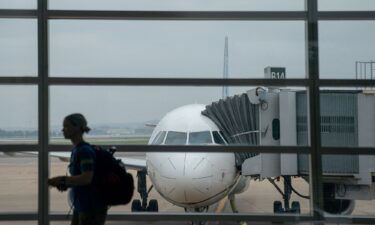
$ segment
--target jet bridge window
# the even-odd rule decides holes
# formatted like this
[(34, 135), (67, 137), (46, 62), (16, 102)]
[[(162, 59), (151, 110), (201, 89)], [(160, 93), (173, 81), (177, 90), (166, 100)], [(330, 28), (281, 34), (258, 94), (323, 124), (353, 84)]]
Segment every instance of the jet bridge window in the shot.
[(162, 131), (158, 133), (154, 140), (152, 144), (159, 145), (163, 143), (166, 133), (166, 131)]
[(168, 131), (167, 136), (165, 142), (166, 145), (182, 145), (186, 144), (187, 140), (187, 133), (183, 132)]
[(189, 144), (211, 144), (212, 142), (212, 138), (210, 132), (211, 131), (203, 131), (201, 132), (190, 132), (189, 135)]
[(224, 144), (222, 145), (226, 144), (222, 137), (219, 133), (218, 131), (213, 131), (213, 137), (216, 144)]

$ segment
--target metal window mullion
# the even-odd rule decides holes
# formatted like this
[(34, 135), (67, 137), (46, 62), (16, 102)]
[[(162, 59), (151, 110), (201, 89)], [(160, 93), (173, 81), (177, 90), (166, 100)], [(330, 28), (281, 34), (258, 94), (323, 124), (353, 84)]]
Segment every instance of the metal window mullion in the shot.
[[(179, 221), (196, 219), (196, 218), (208, 220), (237, 221), (274, 222), (306, 222), (313, 221), (314, 217), (302, 216), (297, 217), (293, 216), (284, 216), (264, 215), (250, 214), (212, 215), (204, 215), (196, 213), (183, 214), (181, 213), (165, 213), (161, 212), (159, 213), (139, 213), (135, 214), (131, 213), (112, 214), (108, 215), (107, 221), (121, 221), (125, 220), (130, 221), (149, 221), (153, 220), (164, 221)], [(360, 224), (375, 224), (375, 218), (367, 216), (358, 216), (354, 217), (350, 216), (336, 216), (332, 215), (325, 217), (325, 221), (331, 223)], [(38, 219), (38, 214), (34, 212), (26, 213), (28, 212), (22, 213), (4, 212), (0, 214), (0, 221), (32, 221)], [(50, 220), (57, 221), (64, 221), (72, 219), (66, 216), (66, 213), (55, 214), (50, 214)]]
[(346, 147), (322, 147), (321, 149), (321, 153), (325, 155), (326, 154), (330, 154), (343, 155), (341, 154), (350, 155), (375, 155), (375, 148), (373, 147), (362, 147), (358, 148)]
[[(273, 153), (277, 152), (282, 153), (289, 153), (310, 154), (311, 150), (311, 147), (294, 146), (182, 146), (154, 145), (101, 145), (102, 147), (107, 148), (114, 146), (116, 146), (118, 152), (187, 152), (185, 151), (194, 152), (241, 152), (264, 153)], [(321, 154), (342, 154), (365, 155), (375, 155), (375, 151), (374, 147), (321, 147)], [(19, 150), (20, 151), (31, 151), (39, 147), (39, 145), (0, 145), (0, 151), (11, 152)], [(51, 144), (47, 147), (49, 152), (71, 152), (71, 145), (57, 145)]]
[(365, 216), (345, 216), (341, 215), (337, 216), (333, 215), (327, 215), (325, 216), (325, 220), (327, 223), (344, 224), (375, 224), (375, 217)]
[(253, 86), (258, 85), (281, 86), (303, 86), (305, 87), (309, 85), (309, 80), (307, 79), (240, 79), (222, 79), (200, 78), (86, 78), (79, 77), (75, 78), (48, 78), (47, 85), (77, 85), (84, 86), (107, 85), (117, 85), (121, 86), (132, 85), (157, 86), (168, 86), (172, 85), (179, 86), (220, 86), (224, 85), (235, 86)]
[(99, 20), (108, 19), (113, 20), (117, 19), (124, 20), (212, 20), (216, 21), (221, 20), (289, 20), (293, 21), (306, 19), (306, 11), (135, 11), (99, 11), (77, 10), (48, 10), (48, 19), (71, 19), (75, 20), (80, 19), (90, 19)]
[(1, 212), (0, 215), (0, 221), (29, 221), (34, 220), (34, 221), (38, 219), (38, 213), (36, 212), (31, 212), (29, 213), (25, 212), (21, 213), (7, 212)]
[[(295, 215), (262, 215), (256, 214), (234, 213), (217, 214), (213, 213), (177, 213), (159, 212), (155, 213), (149, 212), (141, 212), (137, 213), (110, 214), (107, 216), (107, 220), (116, 221), (162, 221), (198, 221), (196, 220), (205, 221), (239, 221), (276, 222), (304, 222), (311, 221), (314, 219), (310, 216), (300, 216), (296, 217)], [(50, 218), (53, 220), (63, 221), (67, 220), (66, 214), (51, 214)]]
[(48, 33), (47, 8), (47, 4), (48, 0), (38, 0), (38, 76), (40, 81), (38, 85), (38, 117), (39, 145), (40, 145), (38, 157), (38, 225), (49, 225), (49, 191), (47, 183), (48, 173), (49, 175), (48, 154), (47, 148), (48, 144), (48, 86), (47, 82), (48, 72)]
[[(296, 146), (240, 146), (213, 146), (175, 145), (177, 146), (169, 145), (115, 145), (118, 152), (241, 152), (264, 153), (273, 153), (277, 152), (282, 153), (299, 153), (310, 154), (310, 147)], [(71, 151), (71, 145), (48, 145), (48, 151), (53, 152), (67, 152)], [(105, 148), (113, 146), (111, 145), (100, 145)]]
[(318, 81), (319, 86), (322, 87), (364, 87), (375, 86), (375, 80), (365, 80), (357, 79), (359, 80), (351, 79), (322, 79)]
[(23, 152), (34, 151), (38, 151), (38, 148), (39, 150), (41, 146), (37, 144), (24, 144), (26, 145), (18, 144), (0, 144), (0, 152), (12, 153), (13, 152)]
[(37, 77), (0, 77), (0, 85), (18, 85), (29, 84), (33, 84), (35, 85), (39, 83), (39, 78)]
[(0, 9), (0, 18), (6, 18), (4, 19), (12, 18), (10, 19), (16, 18), (16, 19), (20, 18), (24, 19), (25, 18), (37, 18), (37, 10), (29, 10), (7, 9)]
[(314, 218), (317, 220), (323, 219), (321, 214), (323, 207), (322, 177), (322, 162), (320, 149), (321, 145), (320, 128), (320, 95), (318, 79), (319, 81), (319, 68), (318, 23), (318, 0), (306, 0), (306, 5), (308, 13), (308, 17), (306, 27), (306, 45), (307, 73), (310, 79), (308, 104), (309, 110), (309, 128), (310, 133), (309, 138), (311, 149), (312, 149), (310, 157), (310, 188), (311, 198), (310, 202)]
[(322, 11), (318, 12), (318, 19), (321, 20), (375, 20), (375, 11)]

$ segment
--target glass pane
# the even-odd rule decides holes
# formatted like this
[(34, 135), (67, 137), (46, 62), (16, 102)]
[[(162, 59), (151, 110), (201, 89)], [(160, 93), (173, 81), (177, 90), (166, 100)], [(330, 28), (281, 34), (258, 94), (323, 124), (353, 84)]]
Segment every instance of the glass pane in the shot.
[(375, 95), (372, 88), (349, 88), (341, 90), (331, 88), (327, 89), (321, 90), (320, 101), (321, 107), (321, 137), (323, 146), (334, 147), (374, 147), (375, 145), (374, 137), (375, 133), (375, 118), (373, 118), (375, 106)]
[(5, 85), (0, 85), (0, 103), (1, 107), (0, 126), (0, 144), (19, 144), (24, 143), (28, 144), (37, 143), (38, 133), (38, 127), (37, 86), (27, 86), (19, 85), (15, 86)]
[(187, 134), (183, 132), (179, 132), (169, 131), (167, 134), (167, 136), (165, 142), (166, 145), (182, 145), (186, 144), (187, 136)]
[(26, 155), (21, 153), (7, 154), (0, 152), (0, 213), (11, 212), (36, 212), (38, 209), (38, 162), (37, 156)]
[[(247, 191), (235, 196), (244, 206), (238, 208), (240, 212), (259, 213), (263, 213), (270, 214), (275, 213), (279, 215), (286, 211), (286, 205), (281, 194), (280, 194), (272, 183), (278, 186), (283, 192), (285, 183), (293, 187), (294, 191), (290, 193), (289, 206), (290, 213), (295, 213), (295, 210), (299, 210), (301, 214), (306, 214), (310, 213), (310, 201), (308, 198), (310, 197), (309, 186), (309, 173), (300, 173), (298, 176), (292, 177), (287, 176), (277, 179), (270, 177), (270, 180), (266, 179), (262, 181), (254, 180), (256, 181), (250, 181), (250, 186)], [(284, 169), (292, 168), (287, 164), (281, 164)], [(262, 173), (267, 173), (268, 167), (264, 168)], [(298, 196), (296, 192), (302, 196), (303, 197)]]
[(189, 144), (210, 144), (212, 143), (212, 139), (210, 131), (205, 131), (201, 132), (190, 132), (189, 135)]
[(365, 216), (370, 217), (375, 216), (375, 209), (374, 211), (375, 202), (373, 194), (374, 190), (373, 182), (375, 167), (374, 169), (375, 156), (371, 155), (341, 155), (323, 155), (323, 184), (325, 211), (350, 218), (354, 218), (357, 216)]
[(219, 133), (220, 132), (214, 131), (211, 133), (213, 134), (214, 142), (217, 144), (224, 144), (226, 143)]
[[(253, 105), (258, 104), (258, 111), (237, 112), (236, 117), (251, 114), (254, 118), (254, 123), (260, 123), (256, 115), (261, 114), (263, 120), (261, 128), (255, 126), (248, 129), (239, 131), (227, 137), (236, 136), (230, 143), (284, 146), (297, 145), (297, 132), (296, 93), (303, 91), (292, 87), (267, 92), (266, 88), (244, 87), (230, 87), (229, 92), (231, 97), (222, 99), (222, 87), (136, 87), (76, 86), (72, 87), (62, 86), (51, 86), (51, 102), (50, 119), (52, 128), (61, 129), (61, 124), (63, 117), (72, 112), (82, 112), (87, 118), (92, 129), (102, 129), (103, 134), (110, 130), (115, 131), (106, 136), (96, 135), (87, 136), (88, 140), (93, 143), (102, 138), (108, 138), (107, 143), (117, 140), (122, 143), (126, 143), (127, 138), (142, 134), (134, 132), (138, 126), (143, 128), (145, 124), (158, 124), (154, 134), (148, 133), (150, 139), (147, 143), (152, 143), (158, 133), (165, 127), (189, 122), (184, 115), (189, 117), (196, 116), (207, 123), (198, 123), (199, 126), (213, 126), (214, 122), (200, 114), (206, 107), (214, 102), (225, 101), (231, 99), (242, 99), (238, 95), (250, 106), (250, 97)], [(235, 189), (238, 211), (248, 213), (264, 213), (273, 214), (275, 204), (275, 213), (289, 207), (304, 214), (310, 213), (309, 200), (292, 194), (288, 207), (283, 202), (283, 198), (267, 178), (273, 178), (281, 176), (293, 176), (292, 180), (286, 182), (303, 195), (309, 195), (309, 173), (303, 168), (309, 168), (308, 160), (299, 165), (299, 154), (247, 154), (241, 155), (230, 153), (138, 153), (122, 153), (117, 155), (140, 160), (146, 163), (148, 177), (146, 191), (154, 184), (148, 200), (158, 200), (159, 212), (184, 212), (184, 206), (188, 203), (206, 202), (195, 207), (212, 205), (209, 212), (231, 212), (230, 202), (227, 198), (228, 188), (238, 184)], [(66, 193), (62, 193), (52, 190), (51, 210), (67, 212), (69, 208)], [(67, 164), (57, 158), (51, 158), (51, 175), (66, 175)], [(275, 116), (282, 117), (279, 128), (282, 132), (278, 141), (273, 139), (273, 133), (272, 121)], [(178, 127), (182, 130), (170, 129), (168, 134), (180, 134), (183, 138), (183, 142), (172, 142), (176, 144), (185, 144), (187, 140), (188, 127)], [(129, 212), (132, 207), (132, 203), (125, 206), (112, 207), (110, 213)], [(282, 188), (284, 184), (283, 178), (273, 181)], [(198, 110), (190, 106), (192, 102), (200, 103)], [(261, 96), (269, 96), (263, 99), (255, 98), (255, 91)], [(140, 200), (139, 195), (136, 191), (133, 200)], [(135, 180), (140, 178), (136, 173), (131, 170)], [(260, 142), (255, 142), (260, 138), (265, 138)], [(200, 120), (191, 119), (194, 123)], [(252, 165), (263, 165), (262, 168)], [(240, 177), (240, 168), (241, 174), (248, 177)], [(206, 131), (215, 129), (202, 129)], [(185, 170), (187, 176), (183, 176)]]
[(364, 11), (375, 10), (375, 2), (372, 0), (360, 0), (362, 1), (354, 0), (319, 0), (318, 2), (319, 10), (326, 11), (355, 11), (359, 10), (360, 11)]
[(37, 7), (37, 3), (36, 5), (37, 0), (4, 0), (0, 1), (0, 9), (36, 9)]
[(160, 132), (156, 138), (155, 138), (153, 143), (151, 144), (159, 145), (163, 143), (166, 135), (166, 133), (167, 132), (163, 131), (161, 132)]
[[(50, 191), (50, 209), (51, 213), (59, 213), (63, 212), (67, 214), (70, 209), (70, 205), (69, 194), (70, 190), (64, 192), (60, 192), (53, 188)], [(50, 163), (50, 177), (65, 175), (69, 174), (68, 169), (69, 162), (65, 161), (70, 159), (67, 157), (57, 157), (51, 152)], [(149, 194), (149, 199), (158, 199), (159, 209), (161, 211), (170, 211), (183, 212), (183, 209), (175, 206), (164, 200), (157, 192), (153, 191)], [(115, 206), (111, 207), (110, 212), (118, 213), (131, 211), (131, 204), (125, 205)], [(135, 158), (145, 159), (145, 155), (142, 153), (136, 153), (129, 156), (127, 152), (127, 155), (130, 159)], [(130, 169), (128, 170), (132, 175), (135, 181), (135, 185), (137, 185), (137, 175), (136, 171)], [(140, 195), (135, 188), (133, 199), (140, 199)], [(123, 157), (126, 155), (123, 153), (116, 153), (116, 156)], [(147, 184), (152, 184), (148, 177), (147, 179)], [(70, 155), (70, 151), (63, 154)]]
[[(306, 92), (302, 88), (275, 89), (248, 87), (228, 87), (230, 99), (221, 97), (223, 87), (162, 87), (158, 86), (150, 87), (139, 86), (135, 87), (79, 86), (70, 87), (66, 86), (52, 86), (50, 100), (50, 123), (51, 143), (56, 144), (62, 143), (71, 144), (68, 140), (64, 139), (61, 132), (63, 118), (69, 114), (79, 112), (84, 114), (88, 121), (88, 125), (92, 130), (86, 136), (87, 140), (94, 144), (106, 144), (110, 145), (123, 144), (146, 144), (154, 142), (156, 136), (159, 131), (174, 131), (187, 133), (196, 128), (201, 127), (197, 132), (210, 130), (215, 131), (222, 131), (223, 137), (227, 139), (228, 144), (261, 145), (307, 146), (308, 131), (307, 126), (307, 103)], [(275, 127), (274, 119), (280, 119), (280, 125)], [(255, 92), (263, 94), (257, 96)], [(183, 143), (187, 143), (185, 137)]]
[[(74, 76), (93, 77), (159, 77), (182, 78), (264, 78), (266, 74), (277, 73), (280, 77), (295, 78), (305, 78), (305, 23), (301, 21), (286, 21), (282, 22), (270, 21), (159, 21), (104, 21), (52, 20), (50, 24), (50, 70), (51, 76), (57, 76), (70, 77)], [(228, 56), (225, 61), (225, 40), (228, 36), (227, 48)], [(228, 71), (224, 73), (223, 69), (226, 64)], [(272, 69), (265, 71), (266, 67), (272, 67)]]
[(82, 0), (67, 0), (63, 1), (55, 0), (49, 0), (49, 5), (50, 9), (96, 10), (153, 10), (168, 11), (172, 10), (185, 11), (239, 11), (258, 10), (267, 11), (284, 10), (288, 11), (293, 10), (304, 10), (304, 1), (296, 0), (269, 0), (265, 1), (259, 0), (238, 0), (234, 2), (226, 0), (209, 0), (204, 2), (197, 0), (180, 1), (166, 0), (162, 1), (142, 0), (110, 0), (105, 2), (94, 0), (96, 1)]
[(375, 79), (375, 45), (372, 43), (375, 38), (375, 21), (325, 21), (319, 23), (319, 27), (320, 77), (326, 79)]
[[(207, 212), (224, 213), (233, 213), (233, 210), (237, 210), (241, 213), (260, 213), (265, 214), (282, 213), (287, 208), (288, 213), (295, 213), (299, 212), (305, 214), (310, 213), (308, 195), (309, 197), (309, 175), (308, 171), (300, 171), (297, 165), (298, 159), (297, 154), (261, 154), (251, 159), (254, 164), (257, 160), (261, 160), (265, 166), (257, 171), (251, 170), (247, 167), (242, 167), (242, 174), (247, 176), (232, 177), (231, 171), (235, 174), (240, 171), (236, 170), (232, 171), (235, 166), (233, 153), (188, 153), (184, 154), (178, 153), (150, 153), (148, 156), (148, 174), (158, 193), (170, 202), (174, 202), (176, 206), (183, 206), (185, 202), (193, 199), (205, 202), (203, 205), (211, 205)], [(231, 193), (235, 195), (234, 202), (237, 208), (231, 208), (231, 201), (225, 196), (220, 195), (219, 199), (207, 199), (210, 195), (215, 194), (215, 191), (226, 185), (230, 185), (235, 180), (239, 181)], [(275, 186), (282, 188), (285, 184), (293, 187), (294, 191), (301, 195), (301, 197), (294, 193), (290, 192), (287, 198), (289, 202), (283, 202), (283, 197), (277, 190)], [(271, 172), (270, 161), (275, 160), (275, 156), (281, 158), (281, 163), (277, 164), (283, 168), (282, 172)], [(224, 177), (221, 183), (217, 181), (213, 178), (220, 174), (223, 175), (224, 170)], [(189, 177), (194, 177), (191, 179), (182, 179), (178, 176), (183, 174)], [(261, 179), (249, 180), (251, 178), (260, 177), (266, 179)], [(281, 175), (284, 177), (279, 179), (273, 178)], [(308, 167), (308, 160), (304, 165)], [(288, 175), (297, 175), (292, 178)]]
[(0, 31), (1, 29), (0, 38), (0, 76), (36, 76), (37, 74), (38, 61), (37, 44), (37, 21), (34, 19), (0, 19)]
[[(51, 213), (58, 212), (66, 212), (67, 215), (69, 210), (70, 210), (70, 206), (71, 202), (69, 200), (69, 193), (68, 191), (62, 192), (57, 191), (57, 189), (51, 187), (50, 192), (50, 211)], [(69, 158), (71, 157), (60, 157), (62, 158), (54, 157), (50, 157), (50, 174), (49, 172), (50, 177), (60, 176), (69, 174), (68, 172)], [(67, 153), (62, 153), (70, 156), (70, 152), (65, 152)], [(52, 154), (53, 156), (53, 153), (49, 153)]]

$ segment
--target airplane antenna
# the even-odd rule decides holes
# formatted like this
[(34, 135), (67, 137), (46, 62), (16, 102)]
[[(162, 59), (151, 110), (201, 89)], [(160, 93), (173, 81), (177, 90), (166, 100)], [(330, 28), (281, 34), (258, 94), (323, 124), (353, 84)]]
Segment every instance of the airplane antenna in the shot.
[[(225, 40), (224, 57), (224, 62), (223, 75), (223, 79), (228, 79), (228, 57), (229, 59), (228, 50), (228, 38), (226, 35)], [(228, 86), (224, 85), (222, 89), (222, 98), (228, 97)]]

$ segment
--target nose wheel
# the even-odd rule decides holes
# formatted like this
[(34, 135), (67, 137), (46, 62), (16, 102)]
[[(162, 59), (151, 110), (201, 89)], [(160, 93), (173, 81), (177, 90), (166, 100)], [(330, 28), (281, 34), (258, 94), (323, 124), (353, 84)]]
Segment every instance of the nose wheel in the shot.
[(131, 208), (132, 212), (158, 212), (158, 201), (154, 199), (151, 199), (149, 202), (148, 206), (144, 207), (142, 205), (140, 200), (138, 199), (134, 199), (136, 200), (133, 200)]
[(133, 200), (131, 208), (132, 212), (158, 212), (158, 201), (154, 199), (151, 199), (147, 205), (149, 191), (150, 192), (152, 190), (153, 186), (152, 185), (148, 191), (147, 192), (146, 173), (145, 169), (137, 172), (138, 181), (137, 185), (137, 189), (140, 195), (141, 199), (142, 200), (138, 199)]

